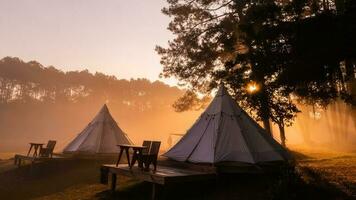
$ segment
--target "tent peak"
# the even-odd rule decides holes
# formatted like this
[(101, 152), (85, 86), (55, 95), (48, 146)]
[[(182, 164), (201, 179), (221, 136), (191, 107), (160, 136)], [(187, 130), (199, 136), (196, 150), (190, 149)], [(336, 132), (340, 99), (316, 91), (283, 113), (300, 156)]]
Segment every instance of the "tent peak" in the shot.
[(101, 112), (109, 112), (109, 110), (106, 104), (106, 102), (102, 107), (100, 111)]
[(126, 134), (122, 131), (113, 118), (110, 113), (106, 104), (104, 104), (100, 111), (88, 125), (83, 130), (75, 139), (64, 148), (63, 152), (68, 153), (88, 153), (92, 154), (101, 153), (115, 153), (118, 151), (117, 144), (132, 144), (132, 143)]
[(229, 94), (228, 93), (228, 92), (224, 84), (222, 82), (220, 85), (217, 93), (216, 96), (221, 96)]

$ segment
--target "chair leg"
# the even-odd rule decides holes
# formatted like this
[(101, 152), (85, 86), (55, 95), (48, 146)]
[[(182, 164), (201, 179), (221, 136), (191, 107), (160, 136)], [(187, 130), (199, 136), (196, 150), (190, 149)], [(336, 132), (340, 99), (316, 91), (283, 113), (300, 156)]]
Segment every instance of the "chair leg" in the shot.
[(146, 163), (144, 162), (146, 162), (145, 157), (142, 153), (142, 151), (138, 151), (137, 154), (137, 156), (139, 164), (139, 168), (142, 170), (146, 169), (145, 168)]
[(153, 158), (152, 162), (154, 166), (154, 171), (156, 171), (157, 165), (157, 157)]
[(146, 157), (145, 160), (145, 170), (148, 171), (149, 171), (149, 166), (150, 168), (151, 161), (150, 157)]
[(150, 161), (147, 160), (146, 162), (145, 169), (147, 171), (151, 170), (150, 169)]

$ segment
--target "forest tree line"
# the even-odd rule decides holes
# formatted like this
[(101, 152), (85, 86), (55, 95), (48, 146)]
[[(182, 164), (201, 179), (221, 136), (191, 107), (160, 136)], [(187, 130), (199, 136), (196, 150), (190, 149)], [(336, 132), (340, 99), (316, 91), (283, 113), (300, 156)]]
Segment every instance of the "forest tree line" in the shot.
[(121, 79), (98, 72), (92, 75), (88, 70), (63, 72), (52, 66), (46, 67), (35, 61), (25, 62), (17, 58), (6, 57), (0, 60), (0, 104), (23, 103), (78, 103), (98, 101), (102, 103), (108, 102), (122, 105), (126, 109), (145, 112), (144, 111), (164, 109), (171, 106), (171, 102), (181, 95), (182, 91), (175, 87), (171, 87), (159, 81), (151, 82), (146, 79), (133, 79), (129, 80)]

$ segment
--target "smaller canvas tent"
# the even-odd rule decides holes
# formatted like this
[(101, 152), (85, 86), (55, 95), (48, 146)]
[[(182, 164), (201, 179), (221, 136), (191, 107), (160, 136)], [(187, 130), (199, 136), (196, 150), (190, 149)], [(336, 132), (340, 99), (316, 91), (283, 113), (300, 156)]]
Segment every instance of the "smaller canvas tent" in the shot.
[(63, 153), (75, 153), (98, 154), (117, 153), (118, 149), (117, 144), (132, 144), (132, 143), (125, 133), (120, 129), (115, 121), (111, 115), (106, 105), (104, 105), (96, 116), (78, 136), (64, 148)]
[(196, 163), (211, 163), (211, 164), (231, 162), (253, 164), (272, 161), (286, 161), (289, 157), (288, 152), (248, 115), (232, 98), (228, 93), (223, 84), (219, 89), (215, 97), (205, 111), (179, 142), (163, 155), (169, 158), (179, 161), (186, 161)]

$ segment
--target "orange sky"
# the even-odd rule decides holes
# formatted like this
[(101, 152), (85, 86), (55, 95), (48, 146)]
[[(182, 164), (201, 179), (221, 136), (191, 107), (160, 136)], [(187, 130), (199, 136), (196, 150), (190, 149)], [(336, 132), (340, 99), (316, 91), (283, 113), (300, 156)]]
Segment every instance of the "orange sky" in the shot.
[[(45, 65), (53, 65), (64, 70), (79, 70), (87, 68), (92, 72), (98, 71), (114, 75), (120, 78), (129, 78), (146, 77), (153, 81), (157, 79), (162, 67), (159, 63), (159, 57), (154, 50), (155, 44), (165, 45), (172, 36), (166, 28), (169, 22), (169, 18), (163, 15), (160, 11), (165, 4), (165, 0), (132, 0), (128, 1), (120, 0), (0, 0), (0, 7), (0, 57), (10, 56), (19, 57), (25, 61), (36, 60)], [(175, 81), (167, 81), (169, 84)]]

